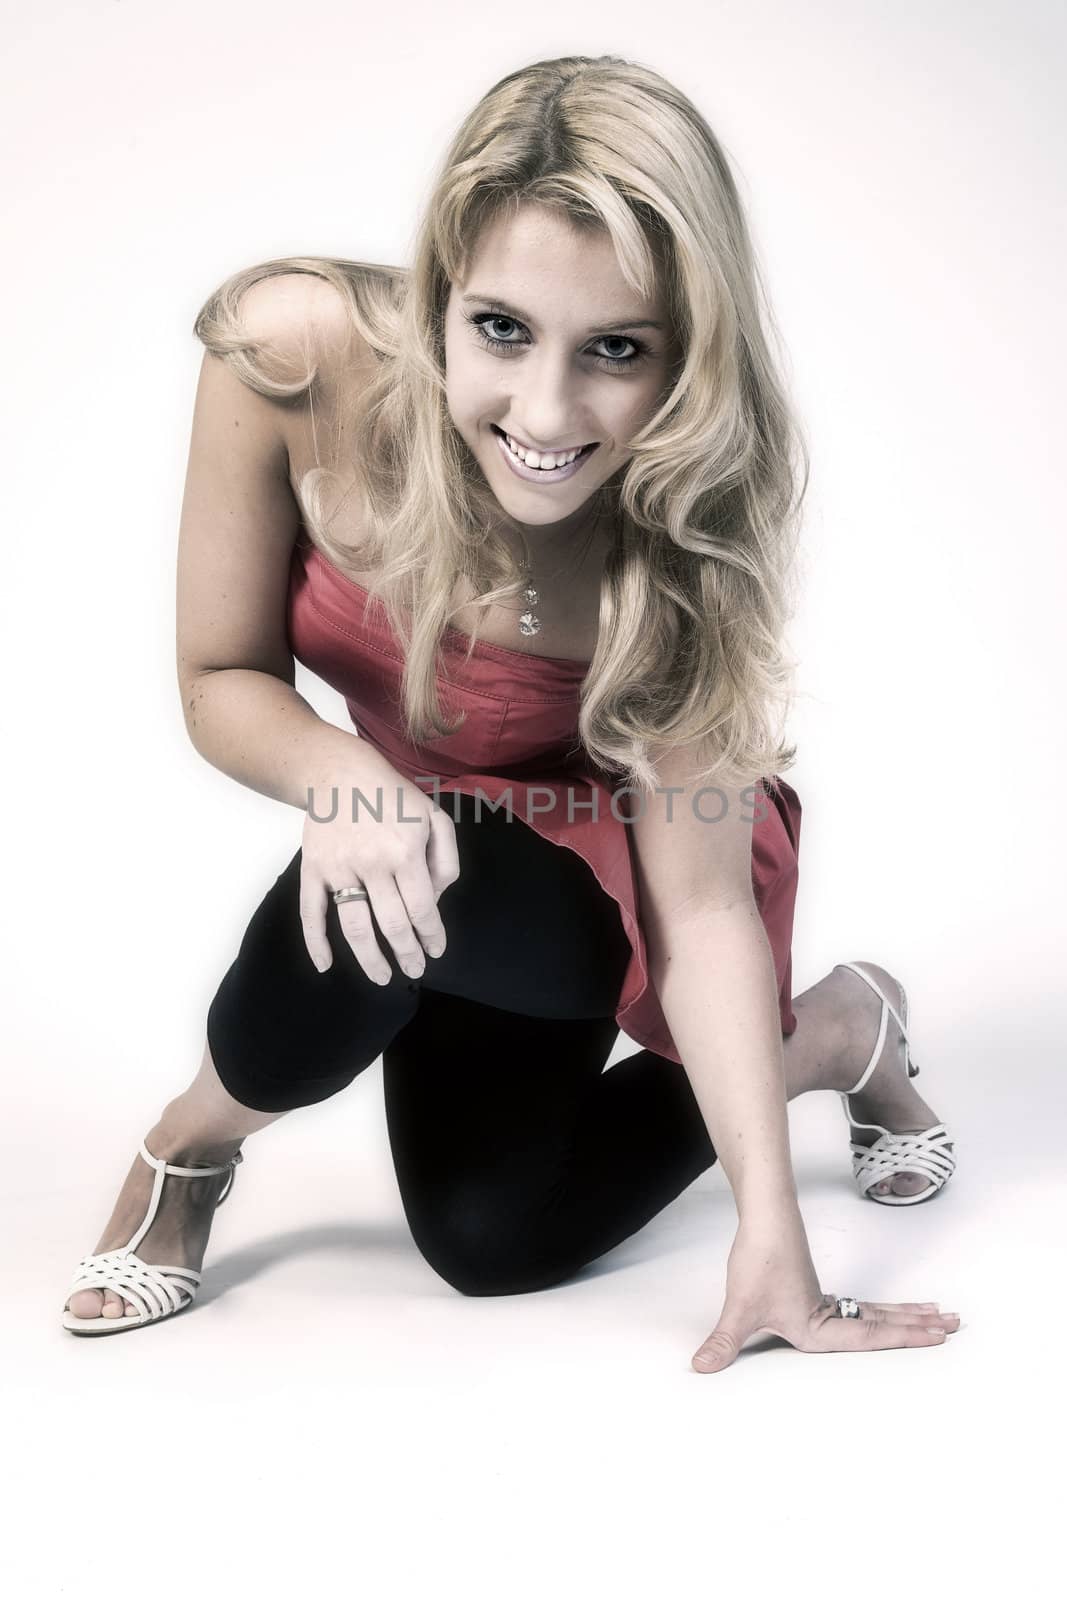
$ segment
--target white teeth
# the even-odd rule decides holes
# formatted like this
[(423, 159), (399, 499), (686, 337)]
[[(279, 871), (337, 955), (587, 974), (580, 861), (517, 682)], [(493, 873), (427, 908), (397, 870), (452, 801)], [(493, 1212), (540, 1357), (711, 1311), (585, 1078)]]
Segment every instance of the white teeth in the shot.
[(527, 465), (543, 470), (551, 470), (573, 461), (581, 452), (581, 448), (562, 454), (549, 453), (541, 456), (537, 451), (527, 451), (505, 433), (504, 436), (512, 452)]

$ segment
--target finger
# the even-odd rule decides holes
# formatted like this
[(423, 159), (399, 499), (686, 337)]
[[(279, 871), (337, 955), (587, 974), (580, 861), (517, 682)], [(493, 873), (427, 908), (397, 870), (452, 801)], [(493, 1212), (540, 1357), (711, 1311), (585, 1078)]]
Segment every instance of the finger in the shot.
[(735, 1361), (746, 1339), (753, 1330), (735, 1319), (721, 1322), (693, 1355), (691, 1366), (700, 1373), (721, 1371)]
[[(921, 1307), (913, 1307), (906, 1303), (857, 1301), (861, 1318), (876, 1322), (882, 1320), (903, 1323), (923, 1323), (933, 1320), (943, 1319), (946, 1314), (927, 1310)], [(828, 1297), (831, 1305), (834, 1303), (832, 1297)], [(854, 1318), (845, 1320), (860, 1320)]]
[(904, 1324), (919, 1323), (932, 1319), (936, 1321), (936, 1314), (885, 1303), (861, 1302), (861, 1316), (873, 1321), (885, 1321)]
[(430, 830), (426, 847), (426, 860), (436, 899), (452, 883), (460, 876), (460, 868), (455, 824), (443, 809), (434, 804), (430, 816)]
[(370, 893), (374, 916), (380, 930), (394, 951), (398, 964), (410, 978), (419, 978), (425, 970), (425, 957), (414, 931), (403, 899), (391, 871), (365, 877), (364, 886)]
[(939, 1308), (938, 1302), (863, 1302), (861, 1303), (882, 1310), (895, 1309), (913, 1313), (936, 1312)]
[(299, 912), (305, 944), (312, 962), (321, 973), (328, 970), (332, 964), (332, 954), (326, 929), (327, 885), (302, 864), (299, 891)]
[(865, 1315), (858, 1318), (829, 1317), (813, 1332), (811, 1349), (818, 1352), (840, 1352), (915, 1347), (944, 1343), (948, 1335), (942, 1327), (915, 1322), (901, 1323)]
[(361, 886), (372, 896), (370, 900), (349, 899), (337, 904), (338, 919), (342, 934), (360, 967), (371, 981), (379, 985), (388, 984), (392, 979), (392, 971), (379, 945), (372, 922), (371, 906), (375, 893), (368, 878)]
[(908, 1303), (860, 1302), (861, 1314), (875, 1320), (881, 1318), (898, 1323), (917, 1323), (925, 1325), (947, 1324), (954, 1320), (958, 1322), (956, 1313), (942, 1312), (927, 1305)]
[(411, 924), (427, 953), (435, 957), (442, 955), (446, 945), (445, 927), (438, 911), (433, 882), (427, 869), (426, 858), (399, 869), (395, 875), (395, 881)]

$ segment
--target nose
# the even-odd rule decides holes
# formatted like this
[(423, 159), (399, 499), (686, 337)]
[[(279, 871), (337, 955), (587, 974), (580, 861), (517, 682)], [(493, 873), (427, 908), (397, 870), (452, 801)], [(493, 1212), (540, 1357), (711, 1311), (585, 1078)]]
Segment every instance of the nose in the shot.
[(524, 363), (523, 383), (515, 390), (510, 414), (518, 419), (530, 444), (548, 451), (560, 444), (581, 445), (600, 440), (595, 426), (579, 406), (579, 383), (564, 357), (554, 358), (548, 355), (536, 362), (529, 360)]

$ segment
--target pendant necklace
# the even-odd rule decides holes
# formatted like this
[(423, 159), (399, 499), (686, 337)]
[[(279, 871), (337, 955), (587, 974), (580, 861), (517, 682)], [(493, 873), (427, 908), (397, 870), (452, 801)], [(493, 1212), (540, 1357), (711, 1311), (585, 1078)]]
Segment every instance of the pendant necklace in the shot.
[[(519, 615), (519, 628), (524, 637), (532, 637), (541, 631), (543, 621), (535, 615), (532, 608), (539, 604), (539, 592), (530, 579), (521, 592), (521, 596), (528, 608)], [(589, 536), (573, 568), (575, 572), (589, 552), (597, 526), (595, 519), (592, 524)], [(524, 556), (519, 569), (529, 577), (530, 569), (529, 552), (523, 537)], [(552, 577), (556, 579), (565, 568), (561, 567)]]

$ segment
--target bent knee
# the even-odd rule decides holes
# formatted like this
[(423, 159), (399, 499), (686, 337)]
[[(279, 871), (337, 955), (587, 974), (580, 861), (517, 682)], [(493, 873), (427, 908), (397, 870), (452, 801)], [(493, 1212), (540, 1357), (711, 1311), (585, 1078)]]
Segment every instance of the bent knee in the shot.
[(422, 1256), (438, 1275), (460, 1293), (470, 1296), (485, 1296), (519, 1294), (549, 1287), (569, 1277), (573, 1267), (561, 1264), (541, 1230), (527, 1218), (510, 1215), (494, 1191), (465, 1191), (442, 1200), (439, 1195), (432, 1207), (407, 1210), (413, 1237)]

